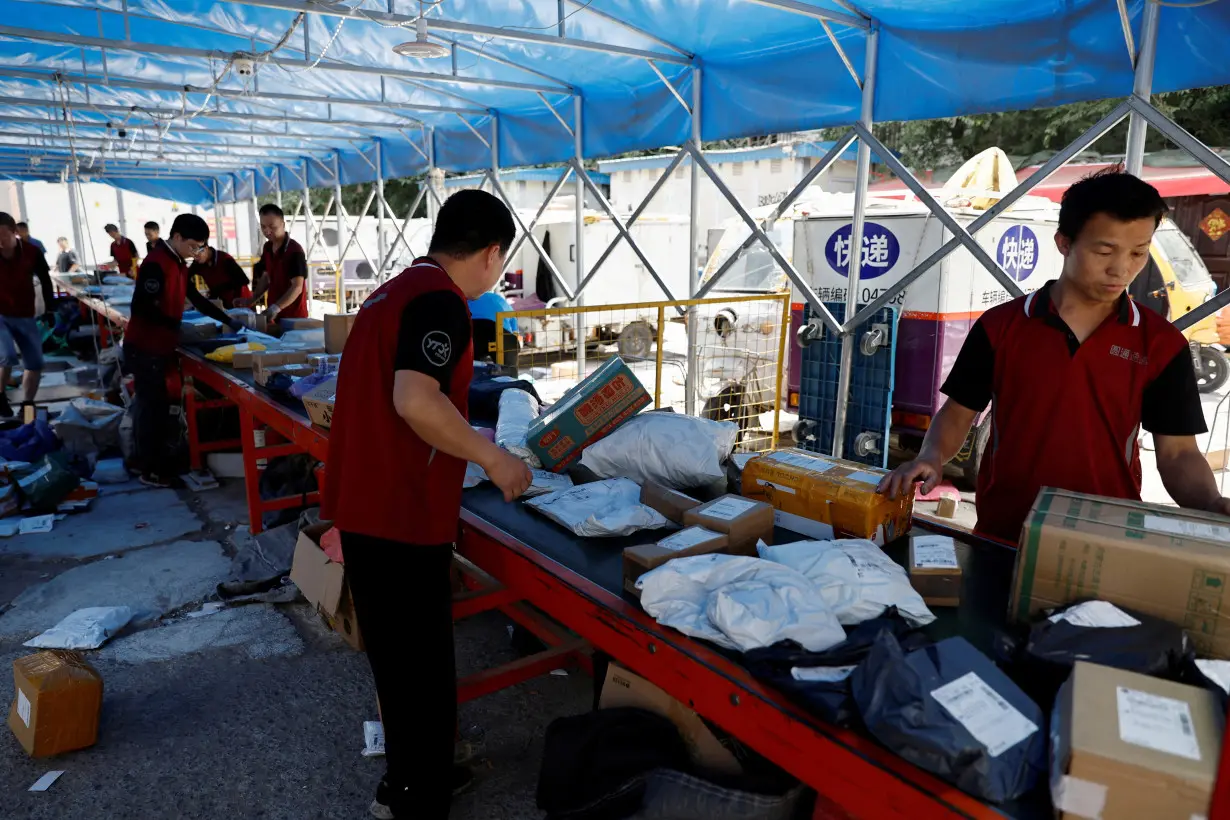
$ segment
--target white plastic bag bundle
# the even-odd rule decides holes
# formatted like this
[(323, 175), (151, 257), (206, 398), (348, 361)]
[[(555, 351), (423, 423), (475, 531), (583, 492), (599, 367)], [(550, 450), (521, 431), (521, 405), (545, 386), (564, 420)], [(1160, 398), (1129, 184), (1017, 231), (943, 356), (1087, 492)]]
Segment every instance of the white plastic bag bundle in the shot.
[(649, 481), (674, 489), (685, 489), (706, 486), (727, 480), (721, 463), (730, 455), (738, 434), (738, 426), (732, 422), (720, 422), (668, 412), (650, 412), (634, 417), (605, 438), (589, 446), (582, 454), (581, 464), (603, 478), (624, 477), (641, 484)]
[(56, 434), (64, 443), (65, 448), (72, 453), (83, 456), (120, 446), (120, 425), (124, 415), (124, 408), (85, 397), (79, 397), (72, 400), (69, 405), (51, 425)]
[(111, 607), (93, 607), (80, 609), (67, 616), (55, 626), (23, 644), (25, 647), (51, 649), (71, 649), (75, 650), (96, 649), (121, 630), (133, 617), (133, 611), (127, 606)]
[(730, 649), (745, 651), (770, 645), (792, 639), (810, 651), (821, 652), (845, 640), (844, 630), (814, 585), (799, 573), (783, 565), (751, 557), (710, 554), (675, 559), (637, 579), (643, 609), (662, 624)]
[(843, 625), (854, 625), (881, 615), (887, 607), (895, 606), (906, 620), (917, 626), (931, 623), (935, 618), (921, 597), (912, 587), (905, 569), (893, 561), (873, 542), (861, 539), (839, 539), (831, 541), (803, 541), (771, 546), (760, 543), (757, 548), (761, 557), (796, 570), (813, 583)]
[(572, 480), (567, 474), (555, 473), (535, 468), (532, 472), (532, 481), (530, 486), (522, 495), (526, 499), (570, 489), (575, 485)]
[(538, 417), (540, 410), (539, 402), (529, 392), (518, 389), (507, 389), (501, 393), (499, 401), (499, 414), (495, 436), (496, 444), (525, 461), (533, 468), (541, 468), (541, 461), (527, 446), (528, 427)]
[(572, 488), (529, 499), (525, 504), (581, 537), (600, 537), (629, 535), (640, 530), (668, 527), (668, 521), (657, 511), (640, 503), (640, 487), (628, 479), (611, 479), (576, 486)]

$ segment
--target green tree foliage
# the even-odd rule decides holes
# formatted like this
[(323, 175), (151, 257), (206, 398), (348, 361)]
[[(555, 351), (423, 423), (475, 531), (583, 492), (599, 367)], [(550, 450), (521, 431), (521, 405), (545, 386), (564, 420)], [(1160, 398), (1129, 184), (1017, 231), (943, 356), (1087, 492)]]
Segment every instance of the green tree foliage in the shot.
[[(385, 181), (385, 198), (394, 212), (385, 216), (399, 220), (403, 219), (417, 197), (419, 189), (418, 179), (391, 179)], [(357, 219), (375, 183), (348, 184), (342, 187), (343, 206), (348, 214)], [(314, 188), (311, 192), (312, 210), (318, 217), (333, 194), (332, 188)], [(288, 214), (293, 214), (299, 205), (301, 193), (296, 190), (284, 192), (282, 196), (283, 209)], [(277, 201), (275, 196), (267, 195), (259, 198), (260, 204)], [(377, 206), (374, 200), (368, 212), (369, 220), (376, 216)], [(423, 202), (415, 216), (426, 217), (426, 206)]]

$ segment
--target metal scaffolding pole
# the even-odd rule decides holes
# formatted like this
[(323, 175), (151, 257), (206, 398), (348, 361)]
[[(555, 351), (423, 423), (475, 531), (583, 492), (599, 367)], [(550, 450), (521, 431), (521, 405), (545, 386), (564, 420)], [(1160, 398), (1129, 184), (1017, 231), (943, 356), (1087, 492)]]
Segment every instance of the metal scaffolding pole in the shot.
[(29, 221), (30, 217), (27, 206), (24, 183), (18, 180), (15, 184), (18, 206), (18, 219), (24, 221)]
[[(1149, 103), (1153, 78), (1160, 13), (1160, 4), (1153, 2), (1144, 3), (1139, 49), (1135, 59), (1135, 70), (1133, 96), (1145, 103)], [(1129, 173), (1139, 176), (1142, 170), (1148, 122), (1146, 118), (1134, 112), (1130, 115), (1125, 161), (1125, 170)]]
[(427, 160), (428, 164), (426, 172), (426, 184), (428, 188), (426, 202), (430, 227), (434, 230), (438, 210), (437, 193), (434, 188), (436, 181), (435, 151), (434, 128), (427, 130), (426, 135)]
[[(344, 276), (342, 255), (344, 246), (342, 241), (343, 233), (346, 227), (346, 221), (342, 204), (342, 188), (340, 178), (340, 151), (334, 153), (334, 161), (333, 165), (334, 173), (335, 226), (336, 228), (338, 253), (336, 275), (339, 289), (344, 287)], [(344, 302), (344, 296), (340, 301)]]
[(128, 236), (125, 207), (124, 205), (122, 189), (118, 188), (115, 189), (118, 217), (119, 229), (122, 236)]
[[(283, 195), (281, 173), (281, 166), (275, 166), (274, 170), (273, 181), (276, 205), (281, 209), (283, 202)], [(258, 226), (259, 229), (259, 221)]]
[[(849, 240), (847, 289), (845, 317), (852, 317), (857, 311), (865, 218), (865, 209), (870, 170), (871, 148), (866, 140), (860, 139), (857, 152), (854, 212)], [(845, 425), (847, 416), (855, 342), (854, 329), (843, 332), (836, 401), (832, 456), (843, 458)], [(872, 27), (867, 37), (860, 117), (860, 124), (869, 131), (872, 126), (875, 95), (879, 29)]]
[[(586, 172), (583, 166), (583, 125), (582, 98), (579, 94), (574, 97), (574, 122), (573, 126), (575, 166), (575, 186), (574, 221), (575, 261), (573, 287), (577, 286), (585, 275), (584, 254), (584, 225), (585, 182)], [(585, 313), (576, 313), (574, 324), (577, 346), (577, 380), (585, 379), (586, 374), (586, 343), (587, 339), (586, 318)], [(584, 296), (577, 292), (574, 303), (579, 307), (584, 305)]]
[[(249, 201), (249, 216), (248, 221), (249, 225), (250, 251), (249, 255), (255, 255), (256, 249), (259, 245), (260, 230), (258, 214), (259, 210), (259, 205), (256, 192), (255, 175), (254, 171), (253, 186), (253, 194)], [(238, 242), (236, 251), (238, 251)]]
[(377, 232), (379, 269), (372, 272), (378, 282), (383, 282), (385, 278), (386, 239), (385, 234), (385, 188), (383, 166), (383, 149), (380, 140), (376, 138), (374, 142), (375, 150), (376, 197), (377, 217)]
[[(693, 157), (691, 161), (690, 177), (688, 299), (695, 299), (698, 287), (699, 251), (699, 190), (701, 169), (699, 163)], [(687, 364), (685, 376), (685, 414), (694, 416), (696, 409), (696, 380), (699, 363), (697, 347), (698, 328), (695, 306), (690, 306), (687, 312), (686, 332), (687, 336)], [(692, 71), (691, 139), (697, 152), (702, 151), (701, 114), (702, 90), (702, 69), (694, 64)], [(659, 327), (657, 339), (665, 339), (664, 330)]]
[(226, 250), (225, 234), (223, 228), (223, 216), (219, 199), (219, 188), (217, 180), (213, 180), (214, 224), (214, 228), (216, 243), (216, 247), (222, 250)]
[[(77, 252), (82, 270), (86, 270), (87, 263), (86, 259), (79, 205), (80, 200), (79, 185), (74, 176), (67, 185), (68, 191), (74, 247)], [(90, 256), (95, 257), (95, 249), (89, 248)]]
[(302, 192), (302, 204), (304, 216), (305, 239), (303, 245), (307, 249), (307, 280), (305, 284), (307, 288), (310, 309), (310, 301), (314, 294), (312, 261), (310, 257), (312, 244), (312, 236), (315, 230), (314, 222), (311, 210), (311, 194), (309, 182), (310, 168), (310, 162), (307, 157), (303, 157)]

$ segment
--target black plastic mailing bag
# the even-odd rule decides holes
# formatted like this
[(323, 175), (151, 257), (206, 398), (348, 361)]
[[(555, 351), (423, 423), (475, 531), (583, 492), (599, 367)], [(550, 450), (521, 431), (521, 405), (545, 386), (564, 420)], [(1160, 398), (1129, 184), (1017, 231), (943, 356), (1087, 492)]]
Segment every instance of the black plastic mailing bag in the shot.
[(996, 803), (1012, 800), (1031, 790), (1047, 772), (1046, 721), (1040, 709), (994, 663), (962, 638), (951, 638), (906, 654), (891, 633), (880, 634), (868, 657), (851, 675), (851, 689), (865, 726), (876, 739), (904, 759), (979, 798)]

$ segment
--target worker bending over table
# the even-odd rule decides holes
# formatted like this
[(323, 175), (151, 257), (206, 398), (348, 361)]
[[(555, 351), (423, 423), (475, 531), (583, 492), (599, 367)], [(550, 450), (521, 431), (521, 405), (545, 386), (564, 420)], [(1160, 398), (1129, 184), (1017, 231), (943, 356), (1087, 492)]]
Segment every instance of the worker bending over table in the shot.
[(137, 247), (131, 240), (121, 234), (117, 226), (113, 224), (108, 224), (103, 227), (112, 240), (110, 252), (119, 274), (135, 278), (138, 271), (140, 258)]
[(228, 310), (235, 307), (236, 300), (249, 298), (251, 294), (247, 274), (231, 255), (206, 243), (201, 246), (195, 257), (190, 273), (201, 277), (208, 289), (210, 298), (220, 300), (223, 304), (223, 308)]
[(929, 493), (941, 479), (943, 465), (957, 454), (978, 415), (991, 404), (991, 430), (977, 480), (975, 533), (1015, 544), (1040, 487), (1048, 486), (1107, 497), (1140, 500), (1142, 474), (1138, 438), (1141, 428), (1153, 435), (1157, 467), (1168, 494), (1182, 507), (1230, 515), (1230, 500), (1223, 498), (1194, 436), (1207, 432), (1187, 339), (1162, 316), (1135, 303), (1125, 291), (1148, 262), (1153, 235), (1167, 209), (1157, 190), (1136, 177), (1116, 170), (1096, 174), (1071, 186), (1063, 196), (1055, 242), (1065, 261), (1059, 278), (1038, 290), (986, 311), (973, 326), (942, 388), (948, 398), (932, 422), (917, 458), (897, 468), (880, 483), (879, 491), (895, 498), (914, 489), (916, 481)]
[(141, 472), (141, 482), (153, 487), (173, 487), (178, 481), (175, 466), (167, 460), (167, 444), (176, 438), (168, 423), (170, 404), (165, 377), (175, 358), (186, 297), (199, 312), (236, 331), (243, 326), (209, 301), (197, 290), (188, 272), (187, 260), (193, 257), (209, 239), (209, 226), (200, 216), (182, 213), (174, 220), (168, 240), (159, 239), (139, 269), (131, 303), (131, 316), (123, 339), (123, 362), (125, 370), (134, 377), (135, 397), (133, 415), (136, 452), (135, 467)]
[[(500, 276), (515, 230), (510, 212), (496, 197), (478, 190), (465, 190), (451, 196), (439, 210), (428, 254), (373, 292), (361, 306), (346, 344), (345, 361), (339, 372), (329, 445), (322, 514), (340, 529), (349, 588), (376, 686), (384, 725), (387, 770), (370, 809), (375, 817), (432, 820), (448, 817), (451, 798), (473, 782), (468, 768), (453, 765), (457, 707), (453, 638), (451, 564), (458, 531), (463, 481), (468, 461), (481, 466), (510, 502), (525, 491), (533, 478), (525, 464), (473, 429), (466, 419), (473, 360), (470, 317), (466, 302), (489, 290)], [(413, 652), (415, 674), (407, 676), (407, 656)]]
[(51, 309), (53, 297), (48, 265), (44, 254), (18, 236), (16, 221), (8, 213), (0, 212), (0, 417), (11, 418), (14, 414), (6, 395), (11, 371), (20, 350), (24, 370), (22, 382), (23, 396), (22, 405), (32, 405), (36, 396), (43, 367), (42, 334), (35, 318), (36, 302), (33, 282), (35, 277), (39, 279), (45, 311)]
[(271, 322), (279, 318), (308, 318), (308, 295), (306, 291), (307, 261), (303, 249), (287, 232), (282, 209), (275, 204), (269, 203), (260, 208), (260, 227), (266, 239), (260, 259), (253, 267), (254, 284), (249, 298), (235, 299), (235, 307), (251, 307), (263, 294), (270, 294), (265, 314)]

